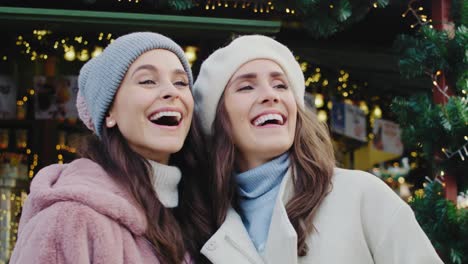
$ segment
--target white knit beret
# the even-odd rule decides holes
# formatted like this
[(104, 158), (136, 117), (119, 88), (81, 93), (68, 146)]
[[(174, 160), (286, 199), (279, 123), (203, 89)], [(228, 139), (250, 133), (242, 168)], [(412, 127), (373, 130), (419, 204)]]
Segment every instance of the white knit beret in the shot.
[(237, 38), (228, 45), (215, 51), (202, 63), (199, 74), (194, 84), (193, 91), (195, 102), (195, 108), (199, 116), (203, 132), (210, 136), (212, 132), (212, 127), (216, 114), (217, 106), (226, 86), (233, 75), (242, 65), (250, 61), (258, 59), (266, 59), (274, 61), (281, 67), (289, 81), (289, 85), (295, 95), (298, 105), (304, 107), (304, 97), (305, 85), (304, 76), (300, 66), (291, 51), (284, 45), (269, 37), (260, 35), (249, 35)]

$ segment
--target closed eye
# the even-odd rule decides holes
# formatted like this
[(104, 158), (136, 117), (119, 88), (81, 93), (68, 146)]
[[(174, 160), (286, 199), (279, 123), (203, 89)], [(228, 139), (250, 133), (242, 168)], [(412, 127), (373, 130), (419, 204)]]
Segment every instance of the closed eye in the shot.
[(275, 86), (275, 88), (280, 89), (288, 89), (288, 86), (284, 84), (279, 84)]
[(245, 86), (244, 86), (238, 89), (237, 91), (242, 91), (253, 90), (253, 87), (249, 85)]
[(139, 83), (137, 84), (144, 85), (149, 85), (156, 84), (156, 82), (150, 79), (146, 80), (137, 82)]
[(189, 84), (186, 82), (182, 81), (178, 81), (173, 84), (176, 86), (187, 87)]

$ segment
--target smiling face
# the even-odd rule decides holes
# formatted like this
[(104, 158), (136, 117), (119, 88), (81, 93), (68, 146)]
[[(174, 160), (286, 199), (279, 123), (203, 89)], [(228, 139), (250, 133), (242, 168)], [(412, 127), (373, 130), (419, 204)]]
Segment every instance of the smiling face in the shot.
[(167, 164), (170, 155), (181, 149), (189, 130), (193, 112), (193, 98), (190, 90), (188, 77), (181, 63), (175, 54), (167, 50), (157, 49), (146, 52), (138, 57), (128, 70), (114, 99), (113, 104), (106, 119), (105, 125), (109, 128), (117, 126), (131, 148), (145, 158)]
[(296, 101), (285, 74), (279, 65), (270, 60), (258, 59), (249, 62), (240, 67), (234, 74), (226, 87), (224, 94), (224, 102), (229, 121), (231, 125), (234, 144), (240, 155), (237, 161), (240, 170), (244, 171), (258, 166), (287, 151), (293, 144), (295, 132), (297, 113)]

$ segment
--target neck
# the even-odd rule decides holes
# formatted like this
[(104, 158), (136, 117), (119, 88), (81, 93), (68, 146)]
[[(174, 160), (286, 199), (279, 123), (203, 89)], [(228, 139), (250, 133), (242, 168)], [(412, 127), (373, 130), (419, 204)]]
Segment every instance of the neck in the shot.
[(151, 151), (146, 149), (142, 149), (135, 146), (131, 146), (129, 143), (131, 149), (143, 157), (150, 161), (152, 161), (157, 162), (157, 163), (166, 165), (169, 164), (170, 155), (172, 154), (168, 153), (163, 153)]
[(170, 155), (167, 155), (163, 157), (158, 157), (154, 159), (153, 160), (161, 164), (168, 165), (169, 163), (169, 161)]
[(236, 161), (236, 165), (238, 172), (242, 173), (243, 172), (251, 170), (260, 166), (274, 159), (283, 154), (279, 154), (275, 156), (269, 155), (265, 155), (265, 156), (257, 154), (253, 155), (248, 155), (242, 154), (240, 155), (239, 155)]

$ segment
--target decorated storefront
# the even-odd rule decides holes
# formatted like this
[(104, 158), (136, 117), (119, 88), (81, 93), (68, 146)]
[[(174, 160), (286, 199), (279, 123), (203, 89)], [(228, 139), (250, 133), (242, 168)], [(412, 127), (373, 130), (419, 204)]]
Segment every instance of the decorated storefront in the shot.
[[(107, 45), (120, 35), (135, 31), (153, 31), (166, 34), (182, 45), (196, 75), (201, 63), (211, 52), (239, 34), (262, 34), (274, 37), (292, 49), (305, 75), (306, 103), (329, 128), (333, 137), (338, 166), (369, 171), (384, 181), (406, 201), (414, 204), (416, 213), (425, 214), (436, 203), (440, 206), (431, 214), (451, 229), (447, 232), (457, 237), (467, 233), (462, 227), (467, 215), (468, 114), (467, 47), (467, 1), (453, 1), (454, 9), (447, 10), (446, 1), (421, 2), (413, 1), (389, 4), (387, 0), (367, 1), (339, 0), (294, 1), (244, 0), (80, 0), (62, 2), (52, 1), (7, 1), (0, 4), (0, 16), (2, 41), (0, 50), (0, 263), (7, 263), (15, 243), (22, 203), (27, 197), (30, 182), (39, 169), (53, 163), (66, 163), (76, 158), (81, 138), (89, 133), (78, 119), (75, 107), (79, 69), (89, 59), (98, 56)], [(438, 250), (450, 264), (468, 262), (468, 253), (463, 251), (467, 239), (456, 242), (440, 235), (446, 229), (427, 226), (425, 232), (431, 228), (435, 241), (441, 241)], [(431, 221), (419, 217), (423, 224)], [(452, 210), (450, 216), (443, 210)]]

